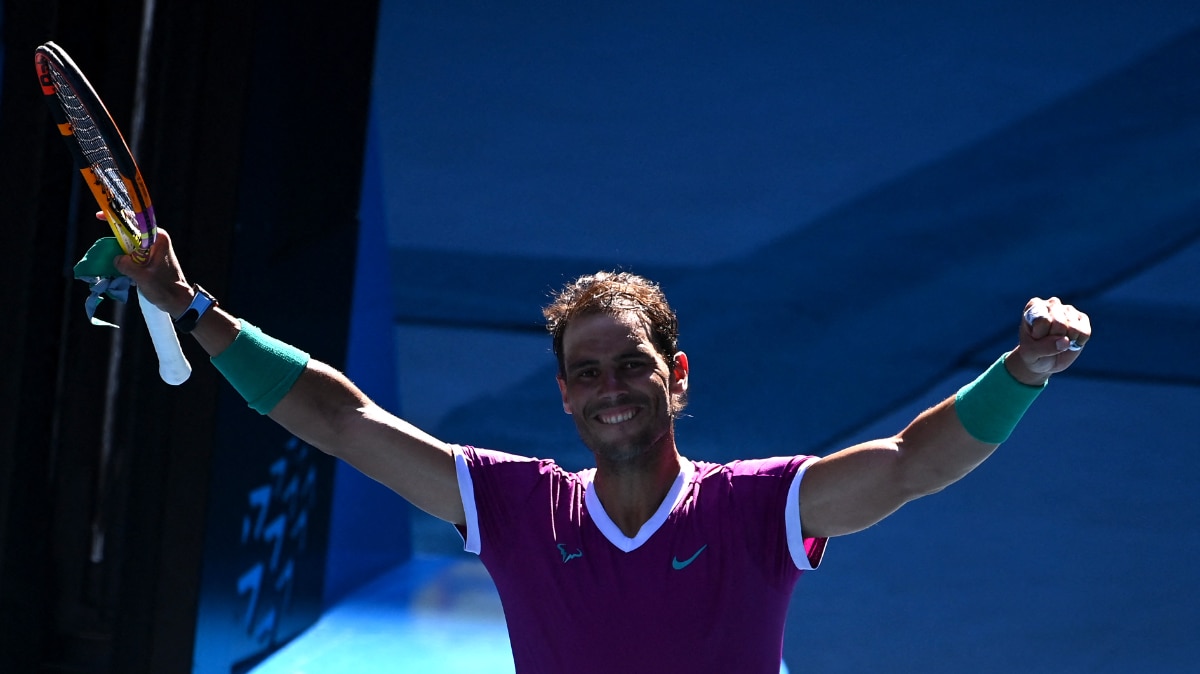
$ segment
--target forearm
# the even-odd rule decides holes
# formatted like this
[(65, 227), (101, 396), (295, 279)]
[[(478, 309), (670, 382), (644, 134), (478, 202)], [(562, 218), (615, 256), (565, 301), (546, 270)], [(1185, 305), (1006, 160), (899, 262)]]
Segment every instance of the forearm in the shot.
[(412, 440), (437, 445), (441, 443), (380, 408), (345, 375), (328, 364), (315, 360), (309, 360), (303, 371), (279, 402), (267, 412), (267, 416), (301, 439), (329, 454), (351, 461), (356, 454), (361, 454), (361, 446), (376, 442), (375, 434), (391, 436), (388, 442), (401, 446)]
[(380, 408), (345, 375), (329, 365), (309, 358), (305, 353), (261, 333), (258, 329), (223, 312), (206, 321), (207, 313), (192, 333), (213, 357), (212, 362), (253, 409), (268, 416), (298, 438), (320, 450), (345, 461), (436, 517), (453, 522), (462, 521), (462, 504), (458, 494), (452, 449), (442, 442)]
[(284, 396), (267, 412), (267, 416), (301, 439), (323, 451), (335, 455), (341, 454), (340, 445), (351, 440), (348, 430), (352, 428), (354, 421), (372, 401), (337, 370), (319, 361), (310, 360)]
[[(218, 370), (255, 410), (268, 415), (296, 436), (328, 453), (337, 454), (340, 445), (353, 440), (348, 431), (364, 409), (374, 404), (345, 375), (328, 365), (310, 359), (306, 353), (267, 335), (217, 306), (213, 306), (200, 317), (190, 334), (209, 355)], [(191, 298), (182, 297), (172, 302), (175, 315), (183, 312)]]
[(241, 328), (240, 320), (218, 307), (213, 307), (202, 316), (193, 330), (191, 335), (210, 357), (218, 356), (228, 348), (236, 338)]
[(957, 481), (986, 460), (1000, 443), (1004, 442), (1051, 376), (1070, 367), (1091, 337), (1090, 319), (1083, 313), (1053, 297), (1046, 301), (1035, 297), (1027, 303), (1019, 329), (1019, 343), (1006, 357), (950, 398), (924, 412), (895, 436), (857, 445), (822, 458), (806, 471), (800, 500), (802, 525), (807, 536), (837, 536), (864, 529), (878, 522), (914, 498), (937, 491)]
[[(859, 444), (826, 457), (807, 471), (802, 494), (802, 519), (807, 535), (835, 536), (859, 531), (875, 524), (911, 500), (936, 492), (961, 479), (987, 459), (1017, 422), (1039, 387), (1029, 387), (1014, 380), (1004, 366), (998, 363), (952, 396), (920, 414), (905, 428), (894, 436)], [(1017, 395), (1016, 404), (1006, 399), (1006, 394)]]
[(904, 501), (936, 492), (961, 479), (985, 461), (1000, 444), (980, 441), (965, 428), (957, 410), (954, 395), (917, 416), (895, 439), (898, 482), (904, 488), (901, 497)]
[(270, 418), (304, 441), (348, 463), (366, 475), (390, 488), (427, 513), (449, 522), (460, 523), (465, 522), (451, 447), (376, 405), (343, 374), (326, 364), (311, 359), (287, 394), (269, 413)]
[[(213, 304), (198, 317), (190, 334), (211, 357), (214, 365), (252, 408), (280, 424), (290, 432), (319, 449), (344, 460), (436, 517), (455, 523), (464, 522), (462, 501), (459, 497), (454, 456), (451, 447), (378, 407), (340, 371), (309, 358), (307, 353), (271, 337)], [(175, 318), (182, 315), (196, 297), (196, 287), (188, 282), (178, 264), (168, 232), (160, 230), (147, 265), (138, 265), (125, 255), (113, 260), (117, 270), (135, 280), (146, 299)]]
[(1007, 353), (975, 380), (963, 387), (953, 396), (918, 416), (897, 438), (906, 479), (918, 487), (921, 494), (939, 490), (963, 477), (986, 459), (996, 447), (1007, 439), (1028, 408), (1042, 391), (1047, 378), (1032, 375), (1016, 367), (1024, 382), (1013, 371), (1015, 366), (1020, 366), (1019, 359)]

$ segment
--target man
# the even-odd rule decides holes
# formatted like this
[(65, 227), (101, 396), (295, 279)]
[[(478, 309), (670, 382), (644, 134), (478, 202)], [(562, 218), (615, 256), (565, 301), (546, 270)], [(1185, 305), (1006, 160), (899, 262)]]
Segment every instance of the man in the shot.
[(150, 301), (172, 315), (213, 357), (213, 363), (252, 406), (312, 445), (345, 460), (432, 515), (454, 524), (491, 573), (502, 599), (518, 672), (779, 672), (784, 620), (792, 588), (802, 572), (818, 566), (827, 538), (866, 529), (912, 499), (941, 490), (983, 462), (1010, 432), (1050, 376), (1071, 366), (1091, 332), (1088, 316), (1055, 299), (1030, 301), (1020, 325), (1018, 345), (957, 395), (924, 412), (896, 436), (863, 443), (821, 458), (800, 456), (744, 460), (721, 465), (684, 459), (675, 444), (674, 421), (688, 395), (689, 359), (677, 349), (678, 321), (657, 285), (626, 273), (586, 275), (566, 287), (545, 310), (554, 345), (562, 403), (596, 460), (596, 468), (571, 474), (549, 461), (444, 443), (379, 408), (340, 373), (219, 308), (198, 286), (189, 286), (164, 231), (145, 268), (122, 256), (115, 262)]

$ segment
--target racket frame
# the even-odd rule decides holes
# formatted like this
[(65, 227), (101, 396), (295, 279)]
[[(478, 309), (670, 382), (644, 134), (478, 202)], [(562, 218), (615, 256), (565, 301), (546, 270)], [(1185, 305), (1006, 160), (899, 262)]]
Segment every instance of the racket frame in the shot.
[[(52, 42), (48, 42), (35, 49), (35, 69), (52, 118), (70, 151), (79, 170), (123, 250), (139, 265), (147, 264), (157, 231), (153, 207), (140, 170), (121, 133), (102, 101), (85, 76), (64, 49)], [(158, 358), (160, 376), (167, 384), (178, 385), (190, 378), (191, 367), (182, 351), (171, 317), (146, 300), (138, 289), (138, 302)], [(112, 158), (116, 175), (110, 175), (88, 157), (64, 108), (68, 103), (59, 92), (59, 86), (66, 86), (90, 117)], [(128, 196), (128, 209), (116, 191), (119, 186)]]
[[(53, 42), (48, 42), (35, 49), (35, 66), (40, 84), (55, 123), (66, 143), (80, 172), (122, 248), (139, 264), (145, 264), (156, 235), (156, 221), (152, 204), (139, 168), (121, 133), (104, 104), (82, 72), (66, 52)], [(68, 87), (96, 125), (97, 132), (105, 141), (117, 170), (116, 175), (108, 175), (87, 157), (64, 108), (65, 103), (58, 92), (63, 83)], [(123, 208), (114, 189), (117, 180), (129, 196), (131, 208)], [(56, 85), (56, 73), (61, 83)]]

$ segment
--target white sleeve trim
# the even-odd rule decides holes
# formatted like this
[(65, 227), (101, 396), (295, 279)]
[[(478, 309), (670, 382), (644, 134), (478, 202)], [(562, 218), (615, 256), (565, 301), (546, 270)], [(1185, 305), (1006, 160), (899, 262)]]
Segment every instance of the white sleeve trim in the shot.
[(806, 551), (800, 513), (800, 486), (803, 476), (808, 468), (820, 458), (811, 457), (804, 462), (796, 473), (789, 488), (785, 506), (786, 510), (784, 515), (787, 541), (791, 557), (797, 568), (803, 571), (814, 570), (819, 563), (819, 554), (816, 566), (812, 563)]
[(457, 482), (464, 509), (466, 534), (464, 542), (464, 550), (479, 555), (481, 548), (481, 542), (479, 532), (478, 513), (474, 495), (473, 482), (468, 464), (461, 447), (455, 446), (454, 452)]

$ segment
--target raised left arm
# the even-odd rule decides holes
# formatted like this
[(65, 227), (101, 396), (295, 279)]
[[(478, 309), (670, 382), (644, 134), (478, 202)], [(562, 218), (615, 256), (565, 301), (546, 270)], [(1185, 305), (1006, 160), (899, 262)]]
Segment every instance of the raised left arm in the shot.
[(1018, 346), (984, 375), (952, 397), (921, 413), (897, 435), (859, 444), (824, 457), (805, 472), (800, 493), (801, 520), (806, 536), (827, 537), (854, 533), (875, 524), (915, 498), (934, 493), (964, 477), (992, 454), (1051, 375), (1069, 368), (1092, 333), (1088, 316), (1052, 297), (1049, 301), (1035, 298), (1028, 303), (1020, 326)]

